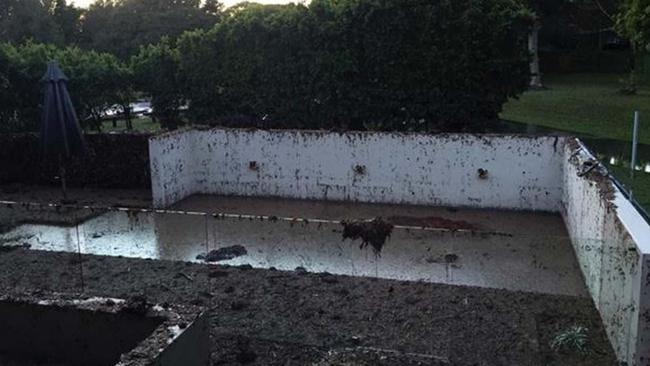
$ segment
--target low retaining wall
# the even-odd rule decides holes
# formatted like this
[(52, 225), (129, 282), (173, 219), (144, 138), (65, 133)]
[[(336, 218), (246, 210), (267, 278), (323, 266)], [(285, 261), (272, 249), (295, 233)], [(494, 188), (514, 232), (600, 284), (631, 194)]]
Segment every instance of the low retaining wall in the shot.
[(604, 323), (609, 338), (619, 359), (631, 365), (650, 365), (650, 227), (632, 205), (613, 184), (606, 171), (592, 154), (579, 141), (573, 140), (565, 146), (566, 161), (564, 165), (563, 182), (564, 188), (562, 213), (588, 288)]
[(563, 138), (464, 134), (435, 135), (361, 132), (336, 133), (287, 130), (280, 131), (213, 129), (183, 131), (157, 136), (150, 140), (152, 191), (155, 207), (164, 207), (194, 193), (252, 196), (272, 196), (292, 198), (500, 208), (557, 211), (562, 192), (561, 175)]
[[(146, 189), (150, 187), (150, 176), (148, 148), (149, 134), (89, 134), (85, 136), (88, 147), (88, 153), (83, 158), (73, 158), (66, 164), (67, 174), (67, 181), (70, 186), (112, 188), (137, 188)], [(0, 184), (18, 183), (31, 185), (46, 184), (58, 184), (58, 161), (44, 161), (40, 149), (39, 134), (0, 134)]]

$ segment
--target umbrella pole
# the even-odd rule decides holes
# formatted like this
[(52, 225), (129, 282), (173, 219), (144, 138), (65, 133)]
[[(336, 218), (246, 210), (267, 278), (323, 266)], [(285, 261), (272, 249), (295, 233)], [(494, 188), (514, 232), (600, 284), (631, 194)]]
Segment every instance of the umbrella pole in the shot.
[(59, 153), (58, 159), (59, 157), (59, 174), (61, 182), (62, 188), (63, 199), (65, 200), (67, 199), (67, 195), (66, 178), (65, 179), (66, 173), (65, 168), (62, 157)]

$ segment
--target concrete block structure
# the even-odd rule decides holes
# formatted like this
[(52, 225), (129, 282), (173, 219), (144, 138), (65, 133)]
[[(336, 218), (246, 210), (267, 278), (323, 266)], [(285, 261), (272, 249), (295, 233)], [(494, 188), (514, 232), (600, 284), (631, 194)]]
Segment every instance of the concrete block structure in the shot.
[(190, 129), (154, 136), (149, 141), (153, 202), (157, 208), (167, 207), (193, 194), (282, 197), (286, 198), (426, 205), (557, 212), (562, 215), (589, 292), (601, 316), (611, 343), (620, 361), (633, 365), (650, 365), (650, 227), (611, 180), (606, 170), (579, 140), (570, 137), (550, 136), (453, 134), (426, 135), (420, 134), (357, 132), (341, 133), (285, 130), (279, 131), (224, 129)]

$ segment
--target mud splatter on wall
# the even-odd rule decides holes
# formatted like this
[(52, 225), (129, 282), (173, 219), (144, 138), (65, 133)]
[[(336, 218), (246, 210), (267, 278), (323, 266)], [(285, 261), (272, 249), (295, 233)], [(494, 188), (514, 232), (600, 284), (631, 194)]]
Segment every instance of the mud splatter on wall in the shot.
[(631, 204), (612, 183), (606, 171), (589, 151), (576, 140), (569, 140), (565, 147), (566, 162), (564, 166), (563, 183), (564, 188), (562, 213), (587, 286), (604, 323), (608, 336), (619, 359), (631, 365), (646, 365), (650, 355), (650, 317), (645, 317), (644, 312), (650, 310), (650, 282), (644, 280), (644, 273), (648, 273), (650, 253), (650, 228)]
[[(287, 130), (275, 131), (225, 129), (179, 131), (153, 138), (150, 144), (154, 206), (165, 207), (190, 194), (201, 193), (252, 196), (272, 196), (293, 198), (482, 207), (558, 211), (561, 194), (562, 138), (495, 135), (447, 134), (438, 135), (358, 132), (337, 133)], [(251, 169), (251, 162), (255, 162), (255, 169)]]

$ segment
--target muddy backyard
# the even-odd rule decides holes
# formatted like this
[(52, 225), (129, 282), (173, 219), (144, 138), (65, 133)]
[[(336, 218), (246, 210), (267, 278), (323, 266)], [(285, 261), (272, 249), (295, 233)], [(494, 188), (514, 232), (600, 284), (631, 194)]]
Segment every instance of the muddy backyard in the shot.
[[(100, 296), (126, 298), (143, 294), (150, 303), (189, 303), (206, 307), (210, 310), (212, 351), (213, 365), (255, 364), (260, 365), (606, 365), (615, 364), (596, 311), (588, 298), (537, 294), (482, 288), (320, 274), (253, 269), (248, 266), (228, 267), (177, 262), (133, 259), (37, 251), (17, 248), (0, 253), (0, 284), (15, 289), (78, 293), (82, 296)], [(575, 324), (587, 327), (589, 334), (589, 353), (556, 353), (549, 347), (554, 335)]]

